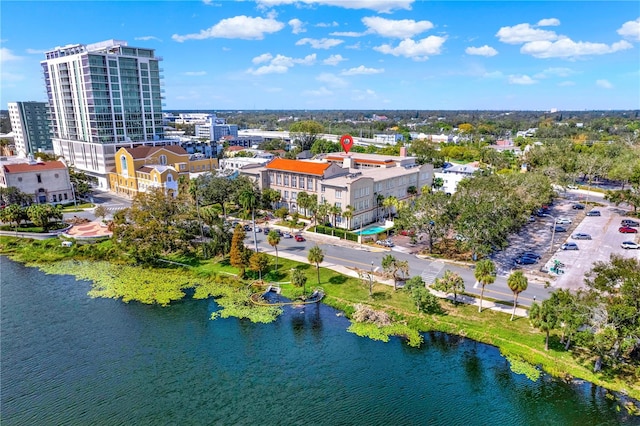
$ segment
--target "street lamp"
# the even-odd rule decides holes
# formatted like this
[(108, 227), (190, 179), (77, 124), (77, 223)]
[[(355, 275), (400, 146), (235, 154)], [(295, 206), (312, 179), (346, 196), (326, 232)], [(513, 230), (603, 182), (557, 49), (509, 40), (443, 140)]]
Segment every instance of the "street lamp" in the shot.
[(550, 246), (549, 251), (552, 252), (553, 245), (556, 227), (557, 223), (556, 222), (556, 218), (553, 216), (549, 214), (542, 214), (542, 216), (546, 216), (551, 218), (553, 219), (552, 234)]
[(372, 259), (371, 264), (371, 270), (369, 276), (369, 291), (371, 297), (372, 295), (373, 277), (374, 266), (374, 262)]

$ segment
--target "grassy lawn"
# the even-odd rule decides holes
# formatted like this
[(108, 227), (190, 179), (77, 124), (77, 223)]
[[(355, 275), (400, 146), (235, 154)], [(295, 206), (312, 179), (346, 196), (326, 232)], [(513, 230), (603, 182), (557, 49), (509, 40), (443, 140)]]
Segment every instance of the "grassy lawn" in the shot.
[(71, 205), (63, 207), (62, 210), (63, 213), (80, 212), (86, 209), (89, 209), (95, 207), (95, 205), (91, 203), (83, 203), (81, 204), (76, 205), (78, 206)]
[[(533, 365), (539, 365), (547, 372), (555, 376), (566, 378), (576, 377), (616, 391), (622, 391), (636, 399), (640, 399), (640, 385), (638, 364), (631, 366), (637, 370), (593, 373), (593, 357), (579, 352), (565, 351), (557, 334), (551, 335), (549, 352), (544, 350), (545, 335), (531, 326), (526, 317), (509, 321), (510, 315), (488, 310), (479, 313), (476, 306), (460, 304), (456, 305), (447, 300), (440, 300), (441, 314), (425, 314), (417, 311), (408, 293), (402, 290), (394, 291), (392, 287), (375, 283), (372, 297), (369, 296), (368, 284), (363, 284), (359, 279), (345, 276), (328, 269), (319, 268), (319, 284), (316, 266), (279, 258), (276, 272), (274, 256), (270, 268), (263, 273), (264, 283), (279, 282), (285, 297), (294, 298), (300, 295), (302, 290), (290, 284), (290, 271), (295, 268), (303, 270), (307, 278), (306, 289), (308, 294), (317, 286), (324, 288), (326, 296), (323, 302), (345, 312), (349, 317), (354, 311), (354, 305), (360, 303), (367, 304), (377, 310), (383, 310), (390, 314), (396, 325), (402, 326), (389, 333), (404, 335), (403, 328), (420, 331), (439, 331), (463, 336), (498, 347), (506, 357), (524, 360)], [(73, 259), (120, 259), (110, 240), (86, 246), (75, 245), (71, 248), (62, 248), (58, 239), (39, 241), (24, 240), (0, 236), (0, 253), (9, 255), (16, 260), (29, 264), (63, 261)], [(172, 257), (171, 261), (190, 265), (186, 268), (173, 265), (168, 265), (168, 273), (172, 270), (188, 279), (190, 274), (194, 281), (209, 281), (215, 288), (214, 277), (233, 277), (238, 272), (226, 259), (197, 260), (186, 257)], [(255, 272), (247, 270), (248, 283), (258, 278)], [(232, 279), (236, 286), (247, 288), (239, 281)], [(241, 314), (248, 315), (242, 307)], [(375, 338), (372, 331), (368, 336)]]

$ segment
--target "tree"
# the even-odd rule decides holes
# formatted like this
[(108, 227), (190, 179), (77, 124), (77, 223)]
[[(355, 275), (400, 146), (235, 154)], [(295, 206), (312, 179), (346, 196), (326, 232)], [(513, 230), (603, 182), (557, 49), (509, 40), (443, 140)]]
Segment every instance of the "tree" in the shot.
[(42, 227), (44, 232), (47, 232), (49, 228), (51, 219), (61, 220), (63, 216), (60, 206), (53, 206), (49, 204), (33, 204), (27, 208), (27, 214), (30, 220), (37, 226)]
[(278, 208), (274, 213), (274, 215), (282, 221), (284, 222), (289, 213), (289, 212), (288, 208), (283, 206), (283, 207)]
[(231, 199), (234, 192), (236, 184), (224, 177), (216, 177), (209, 174), (204, 174), (195, 179), (190, 181), (189, 191), (195, 201), (197, 195), (202, 202), (203, 205), (215, 204), (219, 204), (222, 210), (223, 216), (227, 217), (226, 203)]
[(621, 203), (625, 203), (633, 207), (635, 213), (640, 206), (640, 191), (636, 188), (629, 188), (621, 190), (608, 190), (605, 195), (605, 199), (612, 202), (617, 206), (621, 204)]
[(301, 270), (297, 268), (293, 268), (291, 272), (291, 281), (294, 286), (299, 287), (303, 287), (303, 295), (306, 294), (306, 287), (307, 277), (305, 273)]
[(485, 287), (487, 285), (494, 283), (495, 279), (495, 272), (496, 270), (495, 265), (490, 259), (484, 259), (477, 262), (475, 269), (474, 276), (479, 283), (481, 284), (482, 288), (479, 309), (478, 313), (482, 311), (482, 305)]
[(312, 120), (307, 120), (303, 121), (299, 121), (292, 124), (289, 129), (290, 138), (300, 149), (302, 151), (310, 150), (320, 134), (324, 132), (322, 124)]
[(347, 230), (351, 229), (351, 220), (353, 217), (354, 210), (353, 206), (349, 205), (347, 205), (345, 210), (342, 214), (346, 221), (346, 228)]
[(257, 240), (255, 226), (255, 208), (257, 207), (259, 200), (259, 194), (252, 188), (245, 188), (239, 195), (239, 201), (242, 206), (245, 210), (250, 210), (252, 219), (252, 226), (254, 245), (255, 250), (257, 253), (258, 249)]
[(83, 198), (91, 193), (91, 187), (90, 185), (92, 178), (82, 171), (76, 170), (72, 168), (69, 168), (69, 177), (74, 189), (75, 193), (75, 197), (79, 198)]
[(434, 289), (448, 293), (453, 293), (454, 297), (454, 303), (458, 304), (457, 303), (457, 294), (465, 291), (464, 281), (462, 277), (456, 273), (446, 269), (444, 276), (435, 280), (433, 287)]
[(94, 214), (96, 217), (100, 217), (104, 221), (105, 218), (108, 214), (108, 210), (102, 205), (98, 205), (94, 210)]
[(430, 292), (423, 286), (421, 287), (414, 287), (411, 292), (411, 297), (416, 305), (417, 310), (422, 312), (429, 313), (434, 313), (440, 311), (440, 306), (437, 297)]
[(332, 235), (336, 226), (337, 218), (341, 213), (342, 212), (341, 208), (337, 206), (338, 205), (334, 203), (334, 205), (330, 207), (328, 211), (332, 218)]
[(548, 299), (539, 304), (536, 302), (533, 303), (529, 311), (529, 317), (532, 325), (545, 333), (545, 350), (548, 351), (549, 347), (549, 339), (550, 331), (556, 327), (557, 321), (557, 315), (551, 301)]
[(277, 247), (280, 242), (280, 235), (276, 230), (272, 230), (268, 233), (267, 237), (267, 241), (269, 245), (270, 245), (275, 248), (276, 254), (276, 262), (275, 269), (277, 272), (278, 264), (278, 249)]
[(269, 188), (265, 188), (262, 193), (262, 197), (261, 198), (263, 202), (263, 208), (268, 209), (272, 209), (280, 202), (281, 198), (281, 193), (276, 190)]
[(244, 244), (245, 234), (242, 225), (237, 225), (234, 230), (231, 244), (230, 255), (230, 264), (235, 267), (238, 268), (239, 272), (238, 276), (243, 279), (245, 272), (247, 264), (247, 257), (246, 252), (247, 250)]
[(514, 304), (512, 313), (511, 318), (511, 322), (513, 320), (517, 306), (517, 302), (519, 294), (527, 289), (528, 285), (528, 279), (524, 275), (522, 271), (516, 271), (509, 275), (507, 280), (507, 284), (513, 293), (514, 295)]
[(331, 207), (325, 200), (324, 202), (318, 205), (317, 214), (317, 215), (321, 220), (323, 225), (326, 224), (327, 220), (327, 216), (329, 215)]
[(0, 188), (0, 201), (6, 205), (15, 204), (22, 206), (28, 205), (33, 203), (33, 196), (22, 192), (18, 188), (14, 187), (8, 187), (4, 188)]
[(320, 273), (319, 269), (320, 267), (320, 263), (322, 263), (324, 259), (324, 254), (321, 248), (317, 245), (316, 245), (310, 249), (308, 255), (308, 261), (316, 266), (317, 274), (318, 286), (320, 283)]
[(18, 204), (10, 204), (0, 211), (0, 219), (4, 222), (15, 223), (16, 231), (20, 224), (20, 223), (28, 218), (27, 213), (25, 208)]
[(308, 216), (308, 210), (310, 206), (310, 198), (308, 193), (304, 191), (302, 191), (298, 193), (297, 198), (297, 202), (299, 209), (303, 209), (304, 216)]
[(382, 204), (387, 210), (389, 215), (389, 220), (392, 220), (393, 208), (397, 208), (399, 207), (399, 203), (398, 199), (394, 196), (390, 196), (385, 198)]
[(394, 287), (394, 291), (397, 290), (397, 281), (401, 278), (401, 274), (403, 279), (408, 272), (408, 261), (401, 261), (391, 254), (388, 254), (383, 257), (382, 262), (382, 266), (383, 270), (387, 276), (393, 279)]
[(379, 211), (382, 206), (385, 199), (384, 195), (382, 194), (377, 194), (375, 199), (376, 205), (376, 220), (378, 220), (380, 216), (380, 212)]
[(270, 260), (269, 256), (265, 253), (261, 252), (253, 252), (249, 260), (249, 266), (251, 270), (259, 273), (260, 280), (262, 280), (262, 275), (264, 271), (268, 268)]

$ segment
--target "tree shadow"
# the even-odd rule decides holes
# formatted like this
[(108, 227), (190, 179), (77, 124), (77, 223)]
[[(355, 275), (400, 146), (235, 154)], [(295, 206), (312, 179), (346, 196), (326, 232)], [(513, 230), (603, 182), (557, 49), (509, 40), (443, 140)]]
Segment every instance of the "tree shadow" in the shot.
[(391, 298), (390, 294), (386, 292), (373, 292), (372, 297), (374, 300), (378, 301), (387, 300)]
[(347, 277), (342, 275), (337, 275), (339, 276), (334, 276), (329, 279), (328, 282), (332, 284), (343, 284), (347, 281)]

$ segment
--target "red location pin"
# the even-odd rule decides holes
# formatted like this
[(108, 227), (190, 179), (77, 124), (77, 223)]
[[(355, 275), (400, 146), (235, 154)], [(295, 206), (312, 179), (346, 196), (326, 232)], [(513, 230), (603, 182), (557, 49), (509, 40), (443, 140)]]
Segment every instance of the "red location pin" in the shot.
[(348, 134), (344, 134), (340, 139), (340, 143), (346, 153), (348, 154), (353, 145), (354, 141), (352, 136)]

